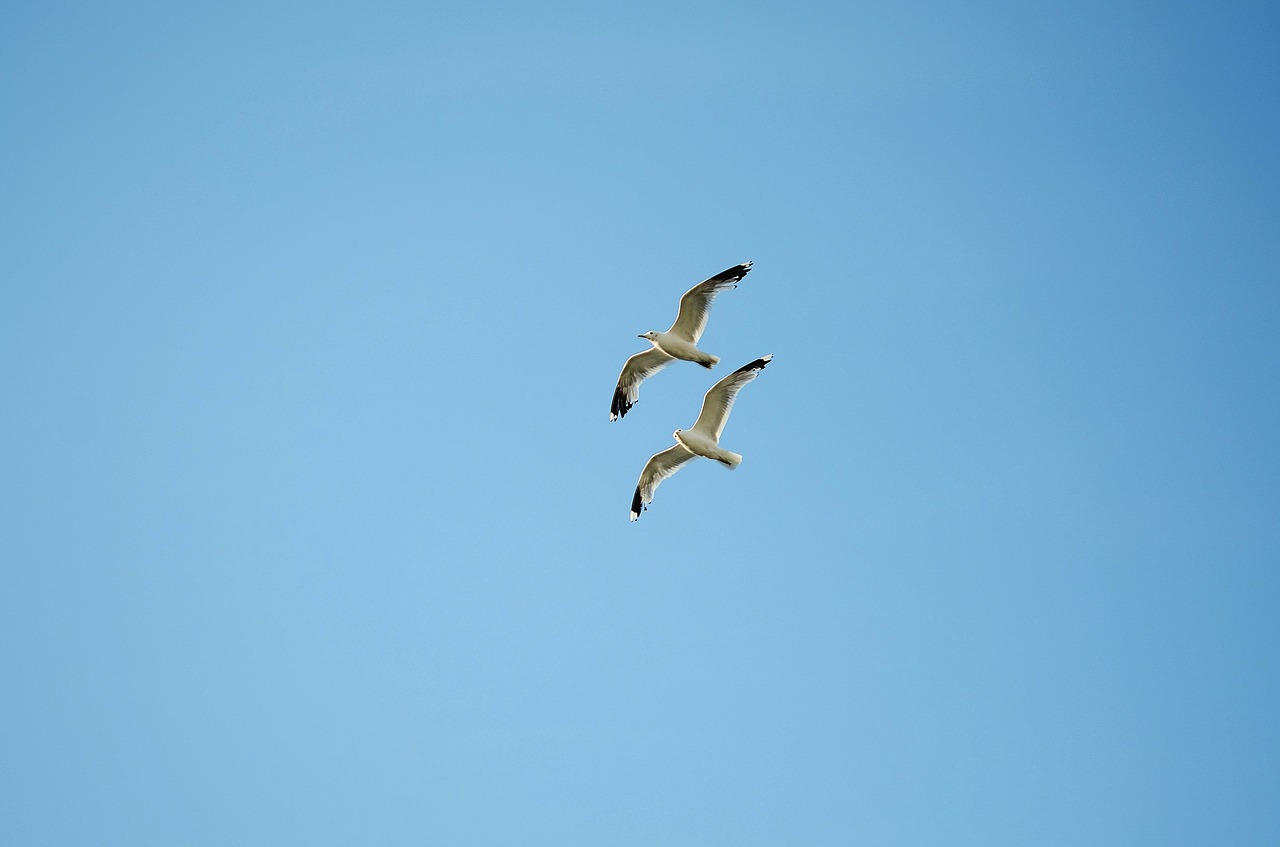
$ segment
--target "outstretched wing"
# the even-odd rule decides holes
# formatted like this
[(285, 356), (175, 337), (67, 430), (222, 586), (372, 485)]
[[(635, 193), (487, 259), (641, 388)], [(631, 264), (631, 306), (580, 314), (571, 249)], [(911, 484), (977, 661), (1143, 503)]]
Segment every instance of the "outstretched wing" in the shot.
[(720, 380), (706, 393), (700, 414), (692, 429), (707, 435), (718, 442), (738, 394), (742, 387), (756, 378), (759, 373), (773, 358), (771, 354), (751, 362)]
[(632, 501), (630, 516), (631, 521), (637, 520), (643, 510), (647, 508), (661, 482), (675, 473), (685, 465), (698, 457), (679, 443), (650, 457), (641, 474)]
[(738, 282), (750, 271), (752, 262), (748, 261), (728, 269), (696, 285), (686, 292), (681, 298), (678, 316), (669, 331), (691, 342), (696, 344), (705, 329), (711, 304), (717, 294), (736, 287)]
[(638, 399), (639, 386), (643, 380), (663, 369), (675, 359), (655, 347), (634, 355), (627, 360), (621, 373), (613, 395), (610, 416), (611, 421), (624, 417)]

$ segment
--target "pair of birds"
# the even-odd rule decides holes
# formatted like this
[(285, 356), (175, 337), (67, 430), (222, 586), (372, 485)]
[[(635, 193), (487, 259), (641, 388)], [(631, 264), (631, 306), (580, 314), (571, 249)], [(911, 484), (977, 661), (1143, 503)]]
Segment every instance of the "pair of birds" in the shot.
[[(752, 263), (748, 261), (730, 268), (692, 287), (681, 298), (677, 319), (667, 332), (650, 331), (637, 336), (649, 340), (653, 347), (629, 358), (623, 368), (613, 395), (610, 421), (624, 417), (637, 401), (640, 383), (677, 359), (694, 362), (709, 369), (719, 362), (720, 358), (697, 349), (697, 344), (706, 326), (711, 305), (718, 293), (734, 288), (750, 270)], [(651, 502), (659, 484), (699, 456), (715, 460), (733, 470), (742, 460), (742, 455), (720, 448), (719, 440), (739, 391), (756, 377), (773, 358), (772, 353), (749, 363), (719, 381), (706, 392), (700, 415), (691, 429), (673, 431), (677, 444), (650, 457), (641, 474), (632, 500), (630, 520), (635, 521)]]

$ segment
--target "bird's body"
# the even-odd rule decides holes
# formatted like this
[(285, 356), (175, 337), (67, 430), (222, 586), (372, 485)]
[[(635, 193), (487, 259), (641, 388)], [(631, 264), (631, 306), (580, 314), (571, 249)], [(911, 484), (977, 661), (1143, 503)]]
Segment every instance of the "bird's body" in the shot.
[(648, 338), (654, 347), (671, 358), (697, 363), (709, 369), (720, 361), (719, 357), (704, 352), (698, 349), (696, 344), (671, 331), (665, 332), (653, 332), (640, 336)]
[(752, 262), (748, 261), (728, 269), (692, 287), (681, 297), (678, 317), (666, 332), (650, 331), (639, 336), (650, 341), (652, 348), (629, 357), (621, 372), (612, 399), (610, 417), (611, 421), (625, 416), (638, 399), (640, 383), (676, 360), (691, 361), (710, 369), (720, 361), (718, 357), (700, 350), (697, 345), (706, 325), (711, 304), (718, 293), (733, 288), (750, 271)]
[(677, 444), (650, 457), (642, 472), (633, 496), (630, 518), (634, 522), (648, 506), (661, 482), (698, 457), (713, 459), (731, 469), (735, 468), (742, 462), (742, 455), (719, 447), (719, 439), (737, 396), (742, 387), (754, 379), (773, 357), (769, 354), (746, 365), (717, 382), (705, 395), (700, 415), (692, 428), (685, 430), (678, 429), (673, 434)]
[(742, 462), (742, 456), (719, 447), (717, 440), (695, 428), (687, 430), (677, 430), (673, 435), (679, 444), (694, 455), (714, 460), (723, 464), (732, 469)]

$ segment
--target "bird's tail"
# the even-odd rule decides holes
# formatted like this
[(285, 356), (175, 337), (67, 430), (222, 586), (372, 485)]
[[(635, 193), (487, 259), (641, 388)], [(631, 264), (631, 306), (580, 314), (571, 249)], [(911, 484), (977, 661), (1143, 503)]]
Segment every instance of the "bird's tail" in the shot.
[(725, 450), (721, 450), (719, 455), (715, 459), (730, 469), (734, 469), (742, 462), (743, 456), (740, 454)]
[(700, 364), (704, 367), (710, 369), (720, 362), (720, 358), (712, 354), (703, 354), (705, 357), (698, 360), (698, 364)]

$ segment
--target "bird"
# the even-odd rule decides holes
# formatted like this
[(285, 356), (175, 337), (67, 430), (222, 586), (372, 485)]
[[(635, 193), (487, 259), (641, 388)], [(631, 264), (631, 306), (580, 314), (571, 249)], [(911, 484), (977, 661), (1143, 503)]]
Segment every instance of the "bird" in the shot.
[(773, 358), (771, 354), (752, 361), (717, 382), (706, 392), (700, 414), (692, 428), (686, 430), (676, 429), (673, 434), (677, 444), (650, 457), (641, 473), (631, 504), (630, 519), (633, 523), (650, 504), (657, 488), (662, 482), (699, 456), (715, 460), (732, 470), (742, 462), (742, 455), (724, 449), (719, 446), (719, 440), (737, 396), (742, 387), (754, 380)]
[(638, 399), (640, 383), (661, 370), (676, 359), (695, 362), (709, 369), (720, 361), (719, 357), (701, 351), (696, 346), (706, 326), (711, 305), (717, 294), (736, 287), (738, 282), (751, 270), (752, 261), (748, 261), (732, 267), (695, 285), (681, 297), (678, 315), (671, 327), (666, 332), (649, 331), (636, 337), (648, 339), (653, 347), (629, 358), (622, 369), (612, 399), (610, 415), (611, 421), (624, 417)]

